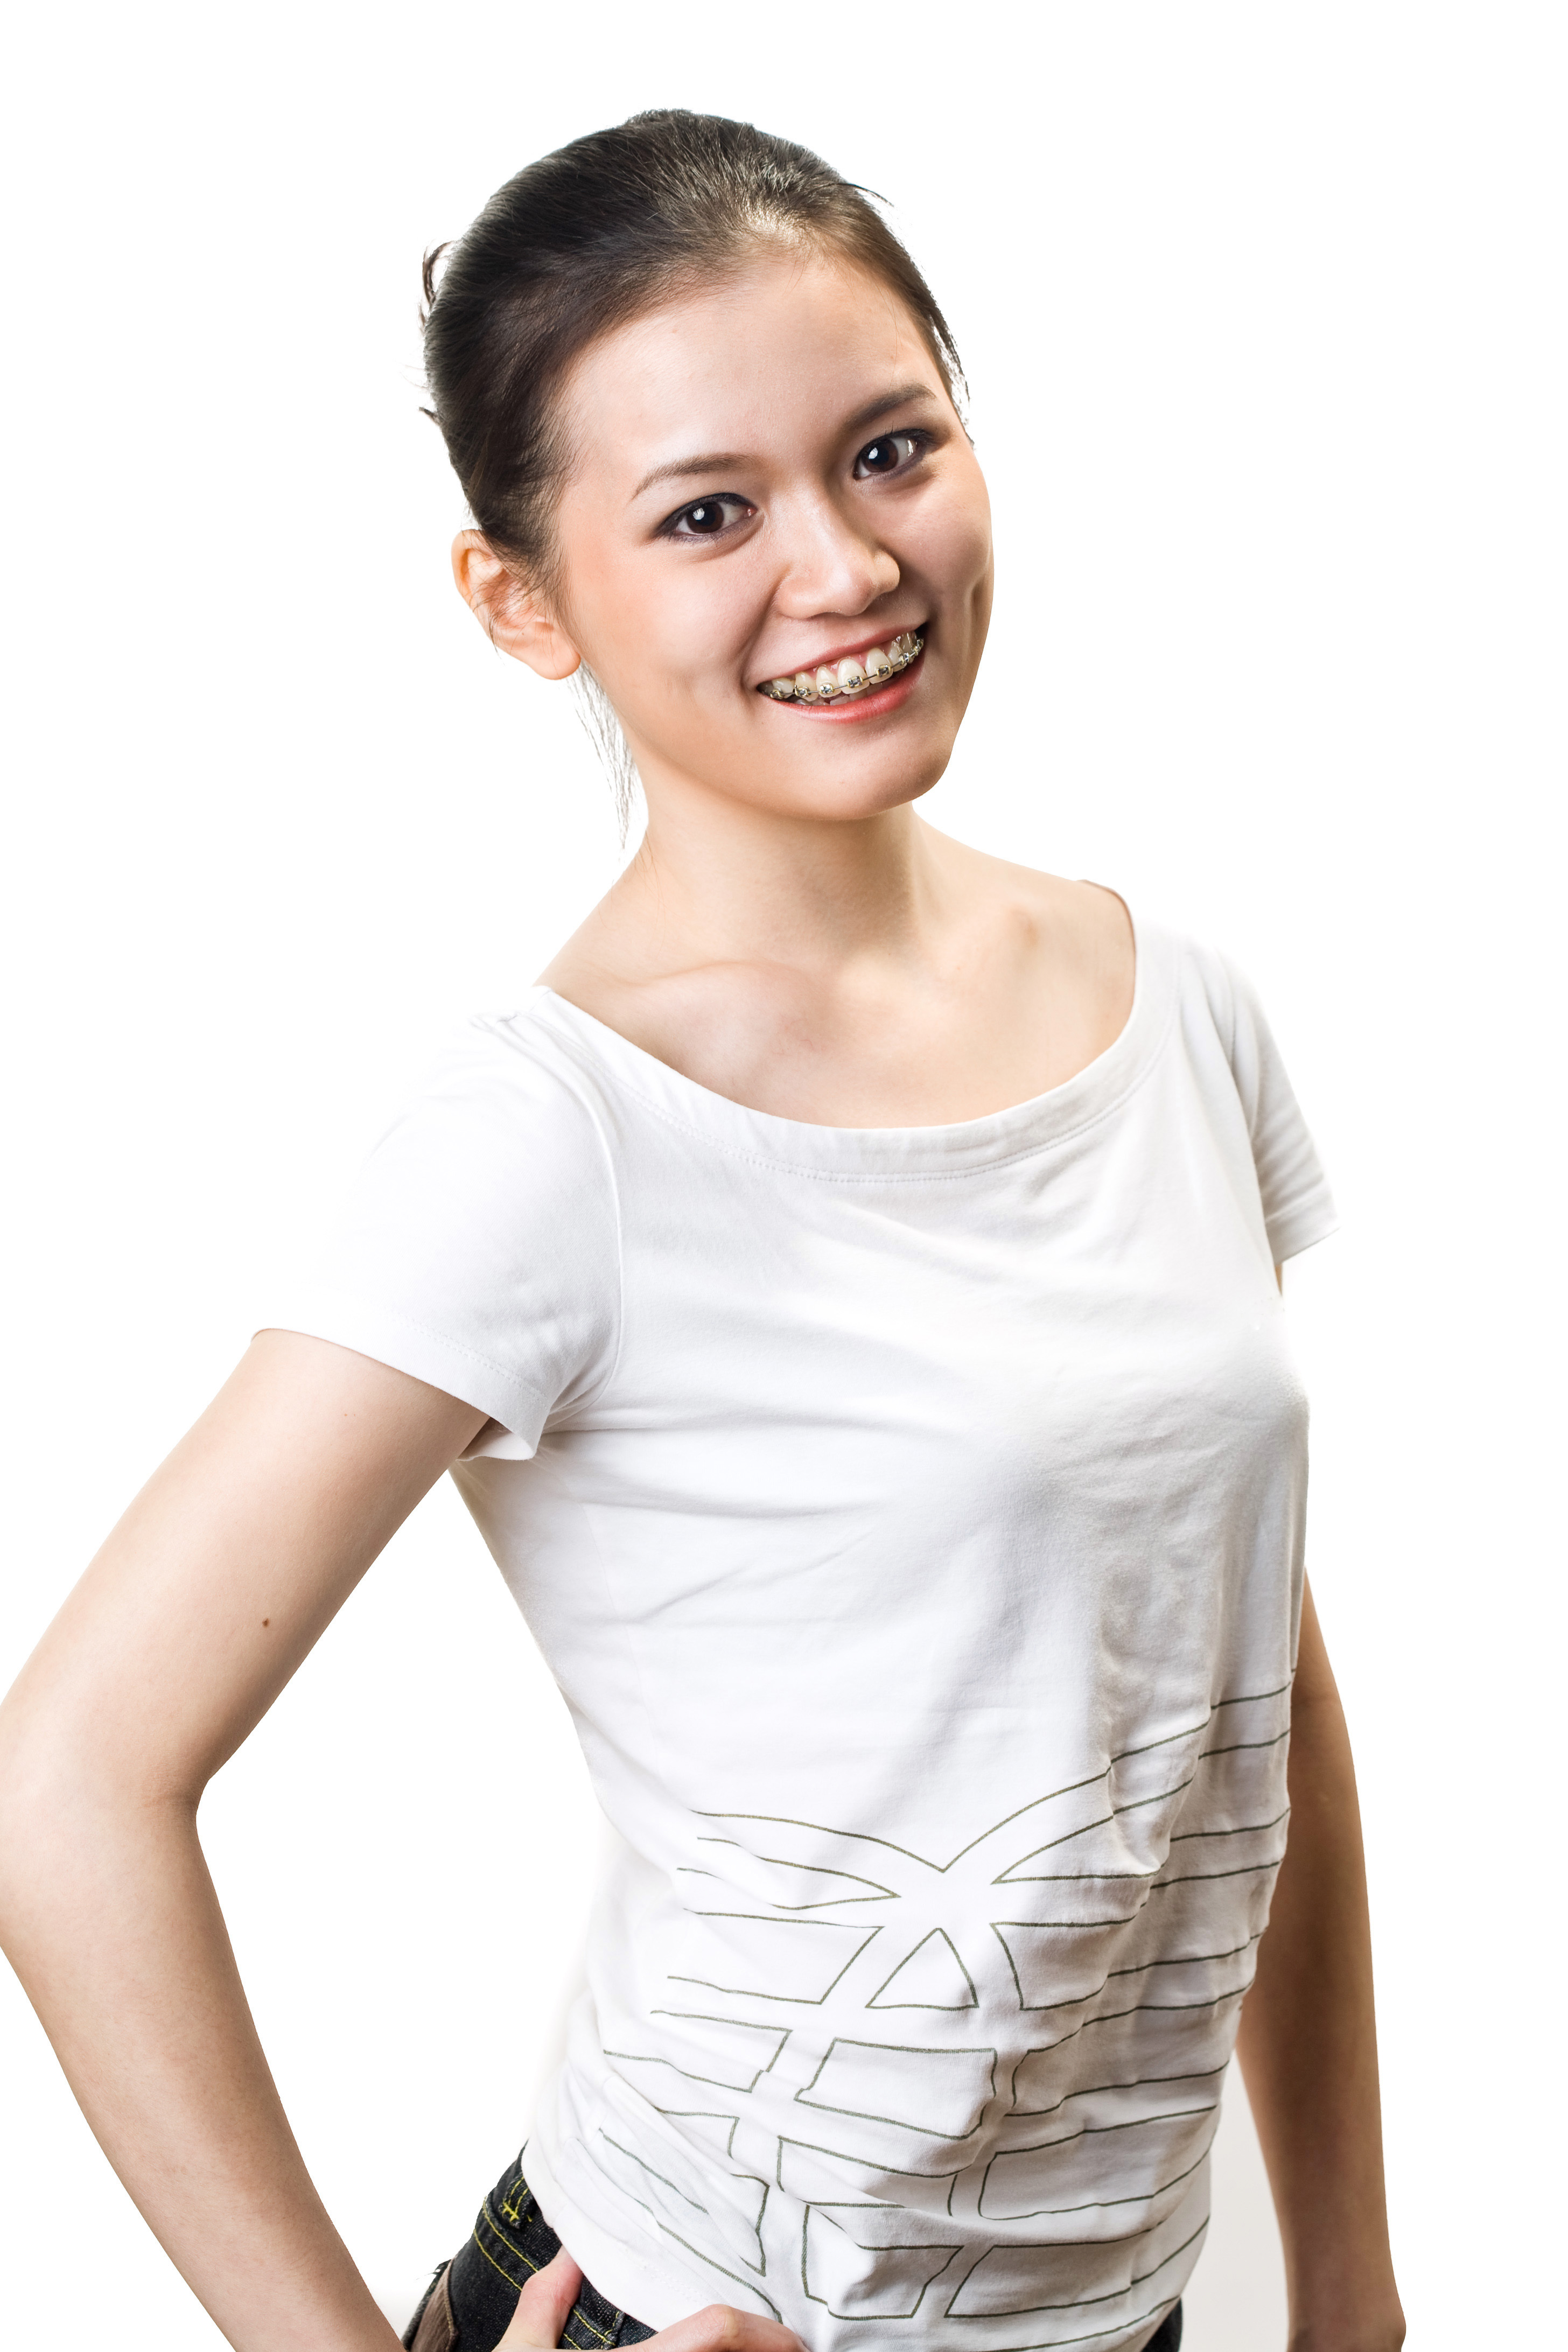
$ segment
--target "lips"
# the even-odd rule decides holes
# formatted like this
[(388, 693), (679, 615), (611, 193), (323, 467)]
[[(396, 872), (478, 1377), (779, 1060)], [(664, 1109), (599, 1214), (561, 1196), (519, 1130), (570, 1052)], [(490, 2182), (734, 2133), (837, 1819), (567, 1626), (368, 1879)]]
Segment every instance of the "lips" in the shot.
[(809, 704), (847, 700), (884, 686), (916, 659), (923, 648), (924, 636), (915, 631), (897, 634), (887, 641), (797, 672), (792, 677), (774, 677), (763, 683), (757, 690), (772, 699)]

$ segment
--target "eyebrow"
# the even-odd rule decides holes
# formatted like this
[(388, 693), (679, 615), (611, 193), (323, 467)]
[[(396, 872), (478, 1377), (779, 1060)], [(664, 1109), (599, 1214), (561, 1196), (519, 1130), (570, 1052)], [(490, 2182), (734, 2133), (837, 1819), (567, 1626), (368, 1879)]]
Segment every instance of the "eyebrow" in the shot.
[[(746, 453), (723, 451), (699, 454), (672, 460), (648, 471), (631, 494), (634, 501), (651, 488), (662, 482), (700, 477), (752, 462)], [(894, 410), (921, 402), (930, 403), (936, 397), (931, 386), (917, 382), (879, 396), (844, 420), (843, 431), (853, 432), (865, 428)]]

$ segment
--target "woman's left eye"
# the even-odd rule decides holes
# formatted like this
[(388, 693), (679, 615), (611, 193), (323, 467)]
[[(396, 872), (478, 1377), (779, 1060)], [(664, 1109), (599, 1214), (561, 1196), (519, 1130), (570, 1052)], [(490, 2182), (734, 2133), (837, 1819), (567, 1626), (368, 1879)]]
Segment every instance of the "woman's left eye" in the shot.
[(865, 446), (856, 457), (854, 468), (855, 478), (862, 479), (898, 473), (908, 469), (929, 446), (929, 436), (920, 432), (910, 431), (883, 436)]
[(748, 501), (735, 494), (721, 494), (687, 506), (671, 518), (663, 528), (668, 535), (679, 538), (713, 539), (726, 529), (755, 513), (755, 508)]

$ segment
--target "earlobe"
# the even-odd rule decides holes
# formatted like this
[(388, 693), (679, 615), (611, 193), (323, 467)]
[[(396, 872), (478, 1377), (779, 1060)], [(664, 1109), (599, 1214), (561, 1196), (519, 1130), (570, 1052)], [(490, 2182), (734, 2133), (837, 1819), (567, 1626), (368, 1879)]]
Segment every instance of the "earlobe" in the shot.
[(572, 675), (581, 665), (581, 653), (546, 607), (535, 590), (498, 554), (480, 532), (469, 529), (458, 533), (452, 546), (453, 574), (458, 589), (495, 646), (547, 678), (559, 681)]

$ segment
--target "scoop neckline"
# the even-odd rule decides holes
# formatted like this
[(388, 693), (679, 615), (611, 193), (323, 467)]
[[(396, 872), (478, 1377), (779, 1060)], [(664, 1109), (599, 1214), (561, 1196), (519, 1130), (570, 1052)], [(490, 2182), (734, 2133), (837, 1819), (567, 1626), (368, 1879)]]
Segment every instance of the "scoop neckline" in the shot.
[(920, 1126), (847, 1127), (795, 1119), (742, 1104), (678, 1070), (542, 982), (534, 989), (529, 1010), (659, 1115), (723, 1148), (791, 1166), (846, 1172), (959, 1171), (1043, 1148), (1095, 1121), (1122, 1100), (1144, 1075), (1163, 1035), (1170, 1005), (1167, 940), (1128, 906), (1135, 951), (1133, 997), (1125, 1024), (1109, 1045), (1070, 1077), (1039, 1095), (971, 1119)]

